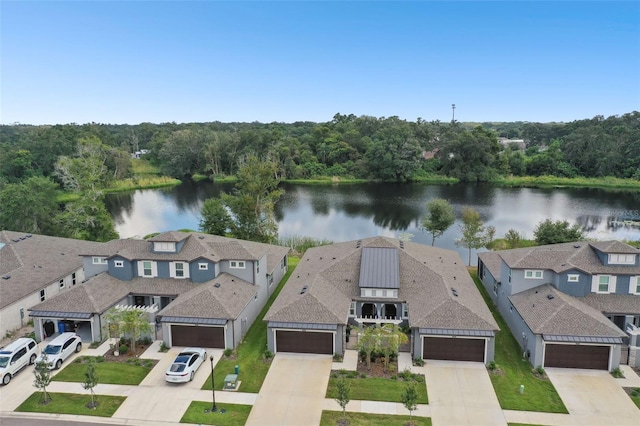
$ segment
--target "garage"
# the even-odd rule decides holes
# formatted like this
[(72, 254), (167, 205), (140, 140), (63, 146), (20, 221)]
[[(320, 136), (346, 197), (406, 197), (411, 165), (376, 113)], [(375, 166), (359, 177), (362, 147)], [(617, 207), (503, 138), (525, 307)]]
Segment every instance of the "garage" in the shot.
[(281, 330), (276, 330), (276, 351), (281, 352), (308, 353), (321, 354), (327, 354), (332, 355), (334, 352), (333, 339), (334, 341), (334, 333), (330, 332), (291, 331)]
[(608, 370), (609, 362), (610, 346), (595, 345), (557, 344), (545, 344), (545, 356), (544, 367), (576, 368), (589, 369)]
[(423, 337), (423, 359), (461, 361), (469, 361), (484, 362), (485, 358), (485, 339), (456, 338), (436, 337)]
[(180, 325), (172, 325), (171, 328), (172, 346), (186, 346), (210, 348), (225, 348), (224, 331), (223, 327), (192, 326)]

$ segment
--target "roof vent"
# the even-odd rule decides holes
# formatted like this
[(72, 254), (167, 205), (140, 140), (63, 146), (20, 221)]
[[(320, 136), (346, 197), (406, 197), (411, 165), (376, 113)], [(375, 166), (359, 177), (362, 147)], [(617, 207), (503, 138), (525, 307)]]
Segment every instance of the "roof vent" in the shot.
[(220, 283), (216, 283), (215, 282), (214, 287), (219, 288), (221, 287), (221, 284)]
[(1, 277), (3, 278), (1, 279), (7, 280), (11, 278), (11, 276), (9, 275), (5, 275)]
[(305, 294), (308, 288), (309, 287), (305, 286), (301, 289), (300, 294)]
[(360, 248), (361, 244), (361, 240), (358, 240), (356, 244), (356, 248)]
[(547, 299), (551, 300), (554, 299), (554, 295), (552, 294), (548, 294), (547, 297)]
[(26, 236), (23, 236), (18, 239), (22, 240), (25, 240), (26, 238)]
[(455, 288), (451, 288), (452, 293), (456, 298), (458, 295), (457, 290)]
[(32, 236), (32, 234), (26, 234), (27, 239), (28, 238), (31, 238)]
[(20, 239), (18, 238), (14, 239), (11, 240), (16, 243), (20, 241)]
[(580, 245), (578, 244), (574, 244), (573, 247), (577, 249), (578, 248), (580, 248)]
[(203, 236), (202, 235), (198, 236), (199, 239), (202, 240), (206, 237)]
[(400, 244), (400, 248), (403, 249), (404, 249), (404, 241), (401, 240), (399, 246)]

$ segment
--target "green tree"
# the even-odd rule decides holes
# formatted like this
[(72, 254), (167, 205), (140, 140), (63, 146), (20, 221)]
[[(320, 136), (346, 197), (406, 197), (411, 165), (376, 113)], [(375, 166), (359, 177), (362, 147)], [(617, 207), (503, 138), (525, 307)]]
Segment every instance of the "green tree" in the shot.
[(404, 182), (409, 180), (420, 167), (422, 149), (410, 126), (407, 122), (396, 117), (392, 117), (384, 121), (386, 126), (377, 132), (365, 155), (369, 170), (373, 178), (389, 181), (395, 181)]
[(69, 202), (65, 205), (64, 212), (58, 216), (59, 226), (62, 235), (72, 238), (93, 241), (107, 242), (120, 237), (115, 229), (112, 217), (105, 207), (101, 193), (96, 191), (89, 191), (82, 194), (80, 198), (74, 201)]
[(370, 370), (371, 368), (371, 359), (375, 353), (379, 351), (380, 345), (380, 341), (379, 336), (377, 331), (377, 327), (373, 326), (369, 327), (362, 326), (359, 331), (358, 342), (358, 351), (365, 354), (366, 359), (367, 369)]
[(60, 212), (56, 199), (58, 186), (50, 179), (45, 177), (31, 177), (22, 183), (8, 184), (0, 191), (0, 229), (18, 231), (16, 232), (37, 233), (51, 235), (58, 235), (56, 219)]
[(413, 413), (417, 408), (418, 395), (416, 387), (415, 382), (409, 381), (406, 385), (401, 395), (401, 401), (406, 409), (410, 412), (410, 419)]
[(521, 242), (523, 238), (521, 234), (514, 229), (509, 229), (505, 234), (505, 240), (509, 249), (511, 249), (520, 247)]
[(498, 155), (501, 148), (494, 133), (477, 126), (471, 131), (454, 129), (447, 133), (442, 148), (437, 153), (442, 163), (442, 172), (450, 177), (454, 177), (467, 182), (489, 181), (498, 175)]
[(47, 354), (43, 352), (42, 357), (35, 365), (34, 372), (34, 381), (33, 386), (42, 391), (42, 398), (40, 402), (42, 404), (46, 404), (51, 400), (50, 396), (47, 391), (47, 387), (51, 382), (51, 372), (48, 367), (49, 362)]
[(538, 224), (534, 232), (534, 238), (537, 244), (542, 245), (578, 241), (584, 239), (584, 234), (579, 224), (571, 225), (567, 220), (559, 221), (554, 221), (547, 219)]
[(391, 355), (398, 354), (400, 345), (409, 342), (408, 336), (395, 325), (391, 324), (385, 324), (385, 325), (377, 329), (380, 343), (380, 348), (385, 358), (384, 367), (388, 372)]
[(199, 225), (200, 230), (206, 233), (215, 235), (226, 236), (232, 226), (232, 221), (228, 213), (221, 200), (217, 198), (209, 198), (204, 203), (201, 212), (201, 217)]
[(145, 311), (134, 307), (128, 307), (124, 308), (113, 308), (108, 311), (105, 317), (106, 317), (108, 323), (110, 322), (117, 325), (119, 332), (130, 339), (131, 347), (132, 351), (135, 352), (136, 342), (139, 339), (143, 336), (149, 334), (153, 331), (153, 327), (151, 323), (149, 323), (147, 315)]
[(483, 247), (489, 242), (489, 236), (485, 227), (477, 211), (470, 207), (464, 207), (462, 215), (462, 223), (460, 226), (462, 237), (456, 241), (456, 245), (468, 248), (468, 264), (471, 265), (471, 250)]
[(344, 376), (341, 376), (338, 380), (336, 384), (337, 395), (335, 399), (336, 401), (342, 409), (343, 413), (343, 418), (347, 417), (346, 416), (346, 407), (350, 401), (350, 386)]
[(272, 161), (260, 161), (257, 156), (250, 155), (238, 171), (238, 180), (233, 194), (222, 193), (221, 197), (224, 204), (232, 213), (231, 233), (235, 238), (264, 242), (272, 242), (276, 240), (278, 228), (274, 213), (274, 207), (283, 194), (283, 190), (278, 188), (280, 180), (277, 175), (279, 169), (277, 163)]
[(94, 389), (98, 384), (98, 376), (96, 372), (95, 365), (95, 358), (90, 358), (85, 373), (85, 379), (82, 385), (85, 390), (89, 390), (91, 395), (91, 402), (90, 406), (93, 410), (97, 408), (97, 401), (95, 401), (95, 396)]
[(432, 234), (432, 247), (435, 243), (435, 239), (439, 237), (454, 223), (455, 219), (453, 208), (447, 200), (441, 199), (433, 199), (426, 204), (428, 212), (427, 215), (423, 218), (422, 223), (423, 228)]

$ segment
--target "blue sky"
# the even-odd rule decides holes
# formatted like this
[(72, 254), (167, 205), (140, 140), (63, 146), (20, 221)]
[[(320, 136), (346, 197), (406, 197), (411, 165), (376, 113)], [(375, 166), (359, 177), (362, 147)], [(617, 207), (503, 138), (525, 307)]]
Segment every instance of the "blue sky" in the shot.
[(569, 121), (601, 115), (608, 116), (640, 110), (640, 2), (513, 1), (489, 2), (367, 2), (291, 2), (139, 1), (101, 2), (19, 1), (3, 0), (0, 4), (0, 123), (44, 124), (97, 122), (106, 123), (237, 121), (329, 121), (336, 113), (450, 121), (452, 103), (456, 103), (456, 119), (463, 121)]

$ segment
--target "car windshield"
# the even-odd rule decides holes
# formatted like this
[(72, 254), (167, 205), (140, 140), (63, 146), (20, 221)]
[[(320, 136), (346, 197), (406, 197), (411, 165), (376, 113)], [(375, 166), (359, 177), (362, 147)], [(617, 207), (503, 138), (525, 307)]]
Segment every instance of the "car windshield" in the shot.
[(185, 370), (186, 364), (178, 363), (173, 363), (170, 368), (170, 372), (181, 372)]
[(0, 356), (0, 368), (4, 368), (7, 366), (10, 359), (9, 357), (5, 356)]
[(59, 345), (54, 346), (50, 345), (47, 345), (44, 350), (44, 353), (51, 355), (57, 354), (60, 352), (61, 346)]

